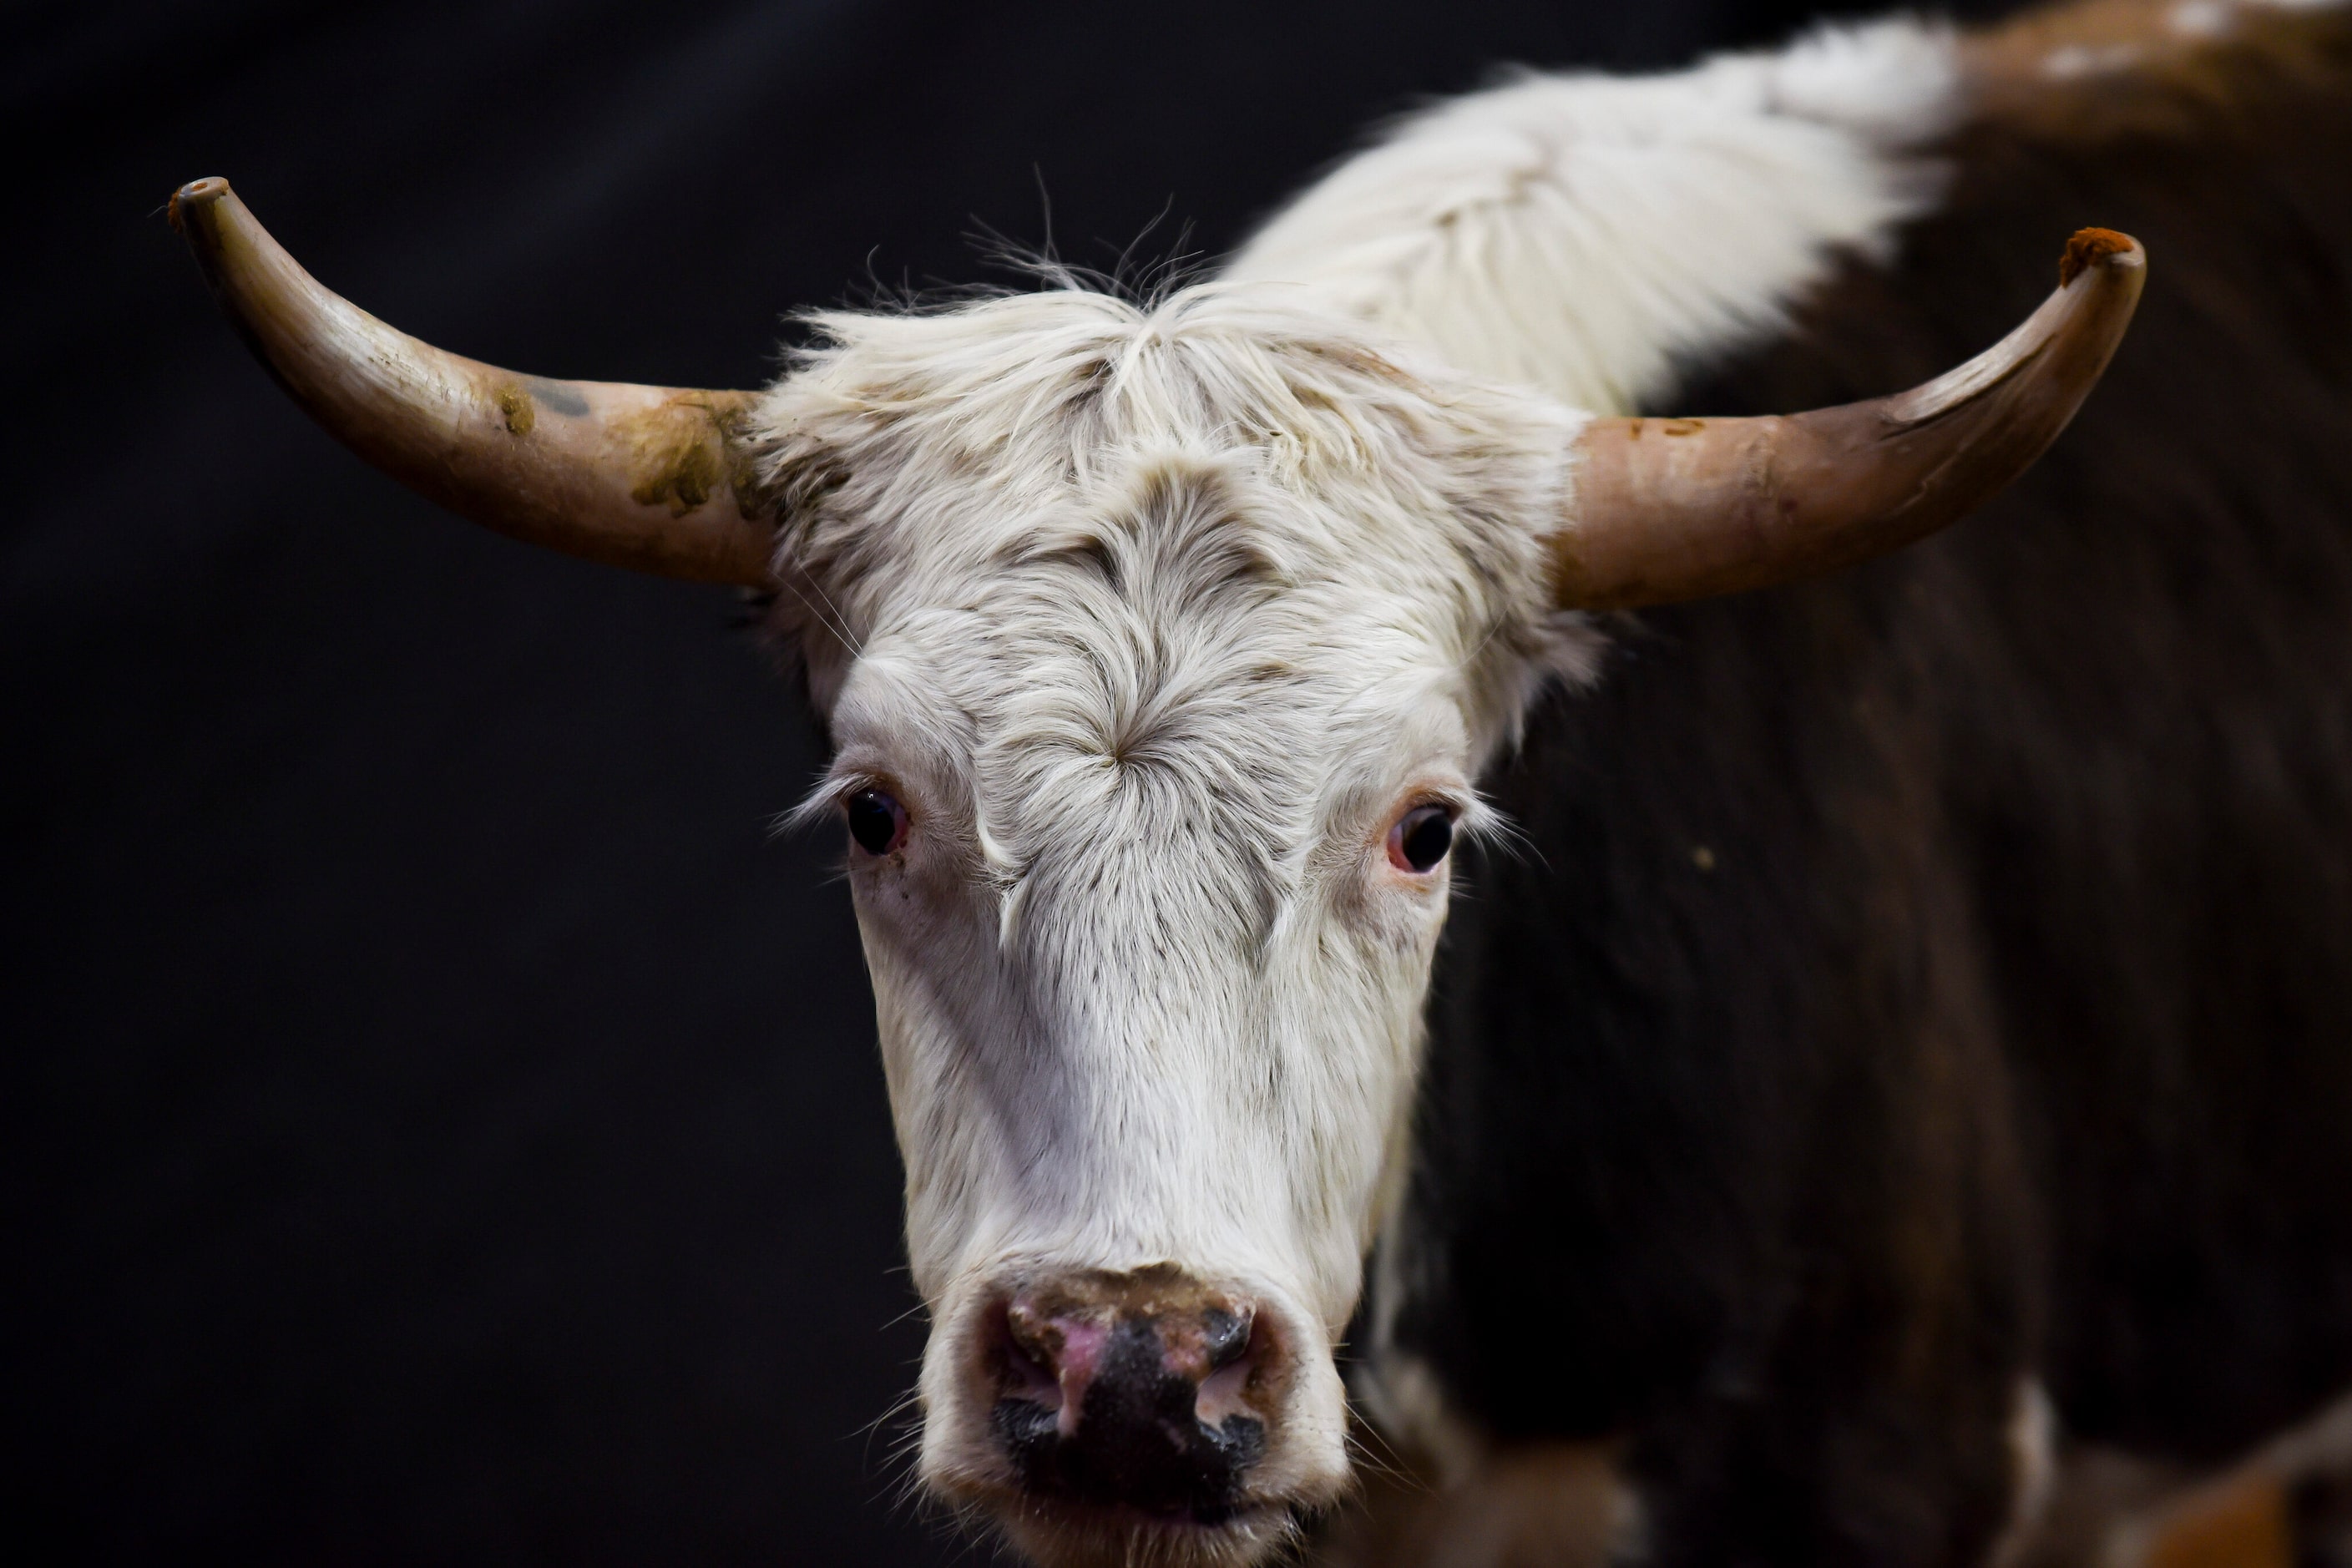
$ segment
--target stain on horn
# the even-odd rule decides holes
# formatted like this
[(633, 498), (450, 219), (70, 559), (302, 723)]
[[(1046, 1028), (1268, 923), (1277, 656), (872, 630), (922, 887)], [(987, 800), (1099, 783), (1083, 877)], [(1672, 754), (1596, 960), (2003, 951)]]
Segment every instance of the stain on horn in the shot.
[(1596, 418), (1580, 437), (1572, 521), (1550, 539), (1554, 597), (1564, 608), (1623, 609), (1719, 595), (1835, 571), (1906, 545), (1953, 522), (1996, 494), (2033, 462), (2063, 431), (2107, 364), (2131, 318), (2146, 277), (2146, 254), (2132, 237), (2092, 227), (2074, 235), (2060, 266), (2060, 287), (2021, 326), (1984, 353), (1936, 380), (1898, 395), (1784, 416), (1715, 419)]
[(662, 575), (751, 586), (770, 586), (771, 535), (750, 504), (739, 436), (753, 394), (539, 379), (450, 354), (397, 331), (319, 285), (265, 231), (222, 178), (206, 178), (183, 186), (170, 200), (170, 222), (187, 240), (216, 297), (262, 362), (311, 417), (373, 465), (455, 512), (508, 535), (580, 556)]

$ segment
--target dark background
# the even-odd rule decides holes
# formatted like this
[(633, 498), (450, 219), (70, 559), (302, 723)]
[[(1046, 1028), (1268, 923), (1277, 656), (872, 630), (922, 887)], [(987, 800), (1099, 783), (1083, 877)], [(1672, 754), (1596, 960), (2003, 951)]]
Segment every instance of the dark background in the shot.
[(1784, 35), (1819, 7), (1790, 0), (1132, 5), (411, 2), (15, 5), (0, 22), (0, 131), (9, 159), (5, 548), (0, 555), (0, 779), (8, 786), (0, 1146), (7, 1226), (7, 1537), (68, 1542), (70, 1560), (951, 1562), (968, 1549), (903, 1505), (887, 1411), (910, 1381), (925, 1331), (900, 1267), (897, 1168), (854, 928), (829, 839), (771, 837), (820, 761), (799, 697), (738, 629), (730, 595), (562, 560), (472, 529), (394, 488), (310, 426), (243, 354), (161, 215), (176, 184), (220, 173), (320, 279), (391, 321), (462, 353), (553, 375), (750, 386), (772, 374), (788, 307), (989, 274), (966, 237), (980, 222), (1024, 243), (1048, 237), (1083, 262), (1169, 250), (1181, 224), (1213, 254), (1378, 117), (1514, 62), (1643, 68)]

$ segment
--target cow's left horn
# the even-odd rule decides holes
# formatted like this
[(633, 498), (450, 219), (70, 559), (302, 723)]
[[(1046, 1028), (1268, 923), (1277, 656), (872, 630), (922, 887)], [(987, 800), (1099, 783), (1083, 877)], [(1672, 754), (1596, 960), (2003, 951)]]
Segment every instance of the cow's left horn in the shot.
[(2103, 372), (2130, 321), (2146, 276), (2145, 252), (2131, 237), (2095, 227), (2075, 234), (2062, 258), (2060, 287), (2026, 321), (1993, 348), (1941, 377), (1898, 395), (1785, 416), (1715, 419), (1606, 418), (1594, 420), (1580, 436), (1572, 519), (1550, 539), (1555, 602), (1586, 609), (1629, 608), (1734, 593), (1836, 570), (1901, 547), (1958, 520), (2019, 476), (2060, 435)]
[(667, 576), (753, 586), (770, 585), (771, 537), (742, 498), (743, 457), (737, 438), (752, 394), (531, 378), (446, 353), (397, 331), (319, 285), (268, 235), (222, 178), (207, 178), (183, 186), (170, 201), (171, 222), (187, 239), (215, 293), (263, 363), (311, 416), (370, 463), (460, 515), (515, 537), (577, 555)]

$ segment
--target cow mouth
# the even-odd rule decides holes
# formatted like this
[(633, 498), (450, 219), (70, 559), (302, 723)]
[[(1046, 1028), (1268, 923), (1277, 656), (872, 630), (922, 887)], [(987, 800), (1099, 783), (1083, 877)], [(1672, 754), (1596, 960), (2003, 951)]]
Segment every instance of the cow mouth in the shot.
[(1123, 1568), (1133, 1563), (1150, 1563), (1157, 1568), (1249, 1568), (1299, 1539), (1298, 1511), (1284, 1501), (1255, 1500), (1164, 1510), (1023, 1494), (995, 1500), (1000, 1524), (1017, 1548), (1041, 1568)]
[(1133, 1493), (1074, 1488), (1059, 1474), (1020, 1474), (1001, 1461), (984, 1473), (930, 1478), (932, 1491), (971, 1522), (991, 1521), (1024, 1561), (1046, 1568), (1253, 1568), (1270, 1561), (1290, 1561), (1311, 1523), (1349, 1489), (1345, 1478), (1319, 1484), (1249, 1487), (1245, 1482), (1224, 1491), (1174, 1495), (1146, 1486)]

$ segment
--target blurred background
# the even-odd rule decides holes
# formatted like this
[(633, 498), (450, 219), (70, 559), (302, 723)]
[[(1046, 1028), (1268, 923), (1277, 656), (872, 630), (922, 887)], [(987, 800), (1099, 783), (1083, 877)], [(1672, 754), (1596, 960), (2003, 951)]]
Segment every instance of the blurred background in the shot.
[(0, 19), (0, 122), (20, 198), (4, 352), (14, 487), (0, 552), (0, 777), (7, 793), (0, 1202), (6, 1204), (10, 1536), (68, 1542), (70, 1560), (952, 1563), (973, 1549), (898, 1497), (895, 1423), (925, 1331), (900, 1266), (898, 1180), (856, 939), (831, 837), (771, 834), (820, 764), (802, 701), (742, 631), (732, 595), (558, 559), (473, 529), (394, 487), (315, 430), (244, 354), (162, 215), (178, 183), (219, 173), (321, 280), (402, 328), (467, 355), (552, 375), (740, 387), (772, 374), (789, 308), (994, 276), (969, 237), (982, 228), (1091, 264), (1221, 250), (1378, 117), (1477, 84), (1500, 63), (1644, 69), (1785, 36), (1827, 8), (1785, 0), (950, 5), (901, 0), (20, 4)]

